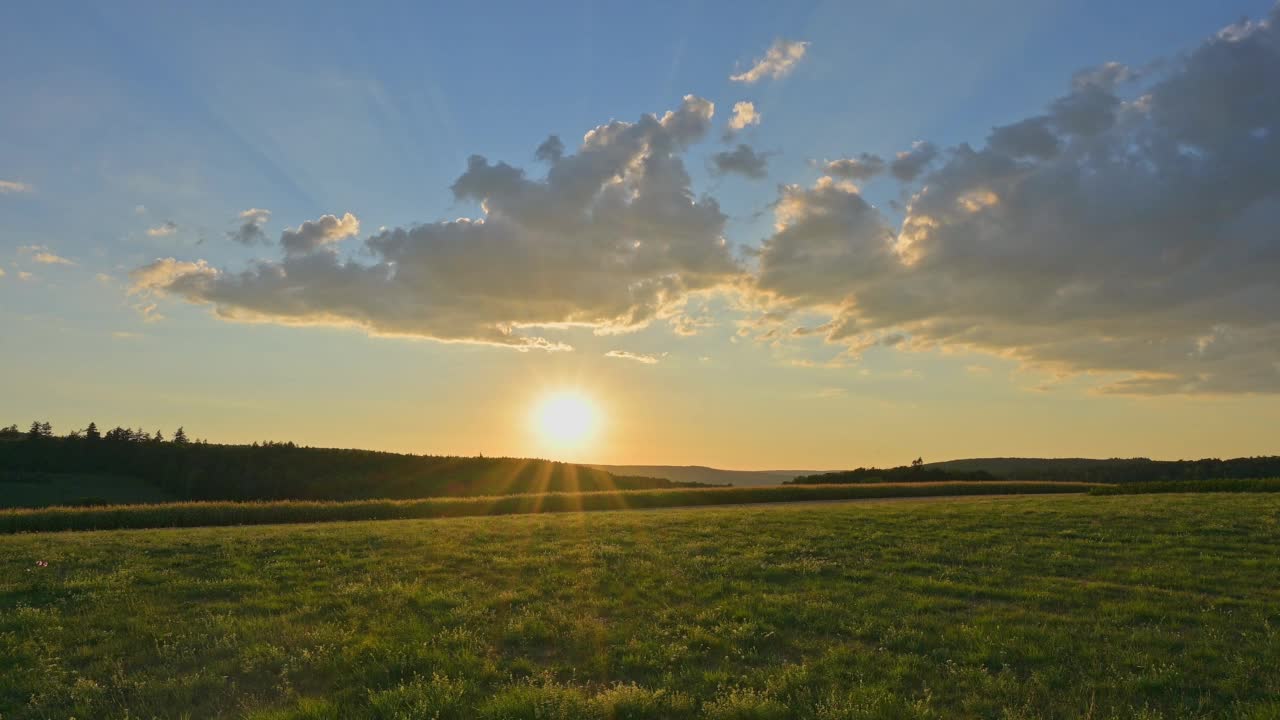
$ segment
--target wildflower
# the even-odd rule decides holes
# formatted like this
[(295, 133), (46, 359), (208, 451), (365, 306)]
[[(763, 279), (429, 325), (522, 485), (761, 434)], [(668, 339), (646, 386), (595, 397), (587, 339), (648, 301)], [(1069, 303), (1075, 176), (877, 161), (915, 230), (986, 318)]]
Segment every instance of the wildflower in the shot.
[(43, 560), (37, 560), (35, 564), (38, 567), (44, 568), (48, 567), (48, 562)]

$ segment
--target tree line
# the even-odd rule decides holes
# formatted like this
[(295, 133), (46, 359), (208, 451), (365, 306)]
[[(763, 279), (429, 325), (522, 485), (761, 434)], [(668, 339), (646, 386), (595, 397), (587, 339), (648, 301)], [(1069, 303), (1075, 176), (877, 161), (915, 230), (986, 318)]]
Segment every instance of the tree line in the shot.
[(821, 484), (844, 483), (968, 481), (1006, 480), (1116, 483), (1198, 481), (1222, 479), (1255, 479), (1280, 477), (1280, 456), (1260, 456), (1227, 459), (1207, 458), (1195, 460), (1161, 461), (1144, 458), (1082, 459), (1001, 458), (965, 460), (927, 465), (918, 459), (910, 465), (882, 469), (874, 467), (796, 477), (788, 482), (792, 484)]
[(48, 422), (36, 422), (24, 433), (15, 424), (0, 430), (0, 479), (37, 482), (51, 473), (101, 476), (106, 483), (113, 477), (137, 478), (164, 490), (179, 500), (350, 500), (380, 498), (406, 499), (439, 496), (497, 495), (536, 492), (564, 492), (695, 487), (701, 483), (678, 483), (660, 478), (618, 476), (595, 468), (540, 459), (417, 455), (361, 450), (303, 447), (291, 442), (264, 442), (247, 445), (218, 444), (192, 439), (179, 427), (167, 441), (159, 430), (154, 433), (118, 427), (103, 433), (94, 425), (56, 437)]

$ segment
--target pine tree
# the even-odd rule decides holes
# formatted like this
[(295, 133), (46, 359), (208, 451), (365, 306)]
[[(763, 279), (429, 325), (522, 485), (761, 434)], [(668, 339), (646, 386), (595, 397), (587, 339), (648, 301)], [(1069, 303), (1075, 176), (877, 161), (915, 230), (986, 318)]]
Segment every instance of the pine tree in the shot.
[(101, 439), (101, 435), (95, 423), (91, 421), (84, 433), (86, 440), (95, 441)]
[(179, 427), (175, 432), (172, 443), (184, 445), (188, 443), (188, 438), (183, 427)]

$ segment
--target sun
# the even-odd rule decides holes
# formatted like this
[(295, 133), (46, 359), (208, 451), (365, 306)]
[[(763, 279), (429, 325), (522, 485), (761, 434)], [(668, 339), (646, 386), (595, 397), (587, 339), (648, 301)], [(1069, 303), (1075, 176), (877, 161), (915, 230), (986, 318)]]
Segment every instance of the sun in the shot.
[(599, 428), (600, 418), (595, 404), (586, 394), (573, 390), (562, 390), (548, 394), (537, 403), (533, 413), (533, 426), (545, 442), (557, 449), (581, 448), (593, 438)]

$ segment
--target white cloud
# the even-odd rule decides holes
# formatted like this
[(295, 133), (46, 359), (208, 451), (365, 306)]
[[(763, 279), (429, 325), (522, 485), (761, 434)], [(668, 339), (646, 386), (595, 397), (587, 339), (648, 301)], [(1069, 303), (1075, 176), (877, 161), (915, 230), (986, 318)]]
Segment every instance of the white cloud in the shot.
[(758, 59), (752, 67), (744, 72), (730, 76), (730, 81), (752, 84), (766, 77), (774, 79), (779, 79), (791, 73), (806, 53), (809, 43), (801, 41), (791, 41), (780, 39), (775, 41), (762, 58)]
[(668, 353), (638, 353), (622, 350), (610, 350), (604, 354), (605, 357), (630, 360), (643, 364), (656, 364), (666, 357)]
[(733, 114), (728, 123), (728, 127), (731, 132), (741, 130), (749, 126), (757, 125), (761, 122), (762, 116), (756, 109), (753, 103), (749, 101), (739, 101), (733, 107)]
[[(897, 335), (899, 347), (981, 350), (1065, 376), (1091, 372), (1106, 393), (1280, 393), (1280, 283), (1280, 136), (1269, 130), (1280, 125), (1280, 8), (1265, 21), (1236, 25), (1137, 81), (1133, 72), (1113, 64), (1077, 75), (1066, 95), (1048, 105), (1047, 112), (994, 129), (985, 147), (958, 146), (941, 153), (922, 142), (895, 160), (899, 178), (920, 178), (899, 225), (863, 200), (856, 187), (825, 178), (812, 188), (784, 186), (776, 206), (777, 230), (762, 246), (756, 287), (776, 306), (823, 313), (831, 318), (824, 337), (857, 353)], [(1121, 83), (1139, 83), (1128, 99), (1117, 94)]]
[(58, 255), (45, 245), (29, 245), (18, 248), (20, 254), (26, 255), (33, 262), (46, 265), (64, 265), (71, 266), (77, 263), (64, 257)]
[(163, 237), (172, 235), (176, 232), (178, 228), (177, 224), (172, 221), (167, 221), (160, 225), (149, 228), (145, 233), (151, 237)]
[(218, 270), (205, 263), (163, 259), (133, 271), (134, 293), (166, 295), (213, 306), (220, 318), (245, 321), (356, 326), (375, 334), (416, 336), (446, 341), (488, 343), (518, 348), (564, 349), (564, 344), (535, 335), (536, 328), (587, 326), (602, 332), (626, 331), (679, 314), (689, 297), (739, 279), (741, 272), (723, 237), (726, 218), (713, 198), (694, 196), (681, 157), (688, 147), (706, 135), (714, 113), (713, 103), (688, 95), (678, 109), (632, 122), (613, 121), (589, 131), (574, 153), (546, 151), (541, 159), (549, 165), (545, 177), (533, 179), (522, 169), (474, 155), (452, 188), (456, 200), (477, 202), (484, 210), (481, 217), (382, 230), (362, 243), (371, 261), (341, 258), (331, 241), (356, 232), (357, 218), (328, 216), (281, 235), (282, 260), (259, 260), (240, 272)]
[(0, 194), (21, 193), (33, 192), (33, 187), (26, 183), (15, 181), (0, 180)]

